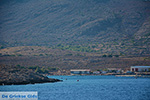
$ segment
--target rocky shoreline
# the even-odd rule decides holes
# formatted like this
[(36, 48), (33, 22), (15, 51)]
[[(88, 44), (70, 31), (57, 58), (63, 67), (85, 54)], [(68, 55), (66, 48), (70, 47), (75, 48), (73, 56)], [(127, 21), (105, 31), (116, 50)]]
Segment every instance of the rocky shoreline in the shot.
[(4, 66), (0, 65), (0, 85), (20, 85), (31, 84), (42, 83), (46, 83), (51, 82), (49, 83), (57, 82), (61, 82), (62, 80), (50, 78), (47, 77), (42, 75), (42, 74), (35, 72), (33, 70), (21, 68), (16, 66)]
[(0, 85), (23, 85), (30, 84), (43, 83), (49, 83), (58, 82), (62, 81), (58, 79), (54, 79), (48, 78), (50, 79), (43, 80), (39, 80), (25, 81), (16, 82), (10, 81), (2, 81), (1, 80)]
[(5, 80), (7, 81), (0, 81), (0, 85), (23, 85), (30, 84), (43, 83), (51, 83), (56, 82), (60, 82), (63, 80), (49, 78), (45, 77), (44, 79), (33, 79), (29, 80), (31, 79), (24, 81), (17, 81), (13, 80), (12, 82), (12, 80), (10, 81)]

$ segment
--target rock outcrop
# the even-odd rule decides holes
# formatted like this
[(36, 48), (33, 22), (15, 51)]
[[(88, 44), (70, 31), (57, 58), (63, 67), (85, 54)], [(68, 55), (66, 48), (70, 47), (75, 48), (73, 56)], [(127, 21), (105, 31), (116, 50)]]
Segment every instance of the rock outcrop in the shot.
[(33, 71), (34, 70), (26, 69), (28, 68), (23, 68), (15, 66), (4, 66), (0, 65), (0, 85), (17, 85), (30, 84), (41, 83), (54, 82), (58, 82), (62, 80), (56, 79), (49, 78), (38, 73)]

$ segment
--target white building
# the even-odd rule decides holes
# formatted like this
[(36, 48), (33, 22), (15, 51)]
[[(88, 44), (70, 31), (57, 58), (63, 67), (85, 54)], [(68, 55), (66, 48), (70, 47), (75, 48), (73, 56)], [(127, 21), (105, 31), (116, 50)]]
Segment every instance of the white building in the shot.
[(133, 72), (149, 72), (150, 70), (150, 66), (131, 66), (131, 69), (129, 69)]
[(72, 69), (70, 70), (71, 74), (75, 75), (73, 74), (90, 74), (91, 72), (91, 70), (89, 69)]
[(103, 71), (100, 73), (105, 74), (107, 73), (107, 71)]
[(100, 71), (94, 71), (93, 74), (100, 74)]

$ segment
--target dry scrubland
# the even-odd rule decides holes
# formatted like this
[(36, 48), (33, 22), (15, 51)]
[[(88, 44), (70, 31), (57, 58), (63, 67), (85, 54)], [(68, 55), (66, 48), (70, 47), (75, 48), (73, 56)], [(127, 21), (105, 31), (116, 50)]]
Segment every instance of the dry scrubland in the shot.
[(150, 57), (148, 56), (139, 57), (137, 56), (128, 56), (112, 55), (106, 54), (106, 55), (98, 53), (76, 52), (74, 51), (65, 50), (53, 49), (45, 47), (33, 46), (24, 46), (20, 47), (14, 47), (2, 49), (0, 51), (0, 64), (7, 65), (19, 65), (27, 67), (33, 66), (37, 66), (45, 68), (57, 68), (61, 70), (68, 70), (78, 68), (89, 68), (93, 70), (95, 70), (107, 68), (124, 68), (122, 69), (129, 68), (130, 66), (139, 65), (150, 65)]
[(102, 54), (109, 53), (115, 54), (136, 55), (141, 56), (149, 54), (150, 50), (150, 9), (149, 4), (150, 6), (150, 0), (60, 0), (35, 0), (17, 0), (0, 0), (1, 7), (0, 14), (1, 14), (0, 19), (0, 48), (12, 47), (23, 46), (46, 46), (59, 48), (64, 49), (77, 50), (85, 52), (86, 51), (90, 52), (97, 51)]

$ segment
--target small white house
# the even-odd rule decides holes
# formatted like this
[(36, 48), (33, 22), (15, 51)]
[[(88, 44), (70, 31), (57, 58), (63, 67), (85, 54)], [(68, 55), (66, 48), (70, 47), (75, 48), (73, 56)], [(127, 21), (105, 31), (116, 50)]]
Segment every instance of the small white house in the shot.
[(101, 71), (94, 71), (93, 74), (97, 74), (96, 75), (101, 73), (99, 72)]
[(100, 73), (105, 74), (107, 73), (107, 71), (103, 71)]
[(150, 70), (150, 66), (131, 66), (131, 69), (129, 69), (133, 72), (149, 72)]
[(91, 70), (89, 69), (72, 69), (70, 70), (71, 74), (75, 75), (73, 74), (90, 74), (91, 72)]

